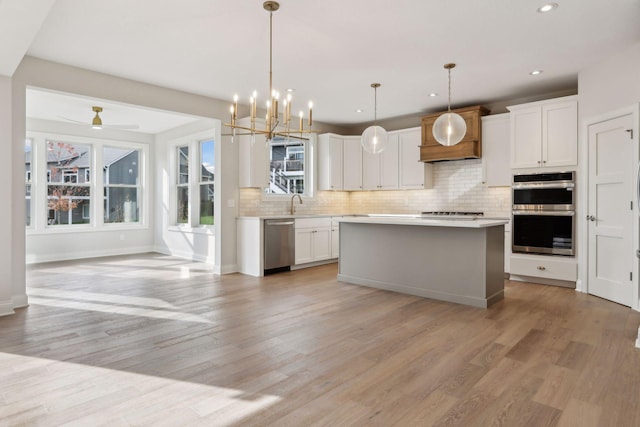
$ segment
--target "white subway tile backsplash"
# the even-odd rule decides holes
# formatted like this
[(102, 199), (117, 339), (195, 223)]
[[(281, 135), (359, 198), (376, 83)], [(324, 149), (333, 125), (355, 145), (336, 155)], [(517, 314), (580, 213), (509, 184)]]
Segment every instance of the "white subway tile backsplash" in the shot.
[[(296, 204), (296, 211), (301, 214), (346, 214), (369, 213), (406, 213), (413, 214), (425, 211), (482, 211), (489, 217), (510, 217), (511, 192), (509, 187), (485, 187), (482, 183), (482, 163), (480, 159), (443, 162), (434, 164), (434, 188), (423, 190), (341, 192), (319, 191), (313, 199), (305, 199), (302, 205)], [(287, 214), (289, 210), (289, 199), (272, 200), (264, 199), (259, 189), (240, 189), (240, 216), (257, 216)]]

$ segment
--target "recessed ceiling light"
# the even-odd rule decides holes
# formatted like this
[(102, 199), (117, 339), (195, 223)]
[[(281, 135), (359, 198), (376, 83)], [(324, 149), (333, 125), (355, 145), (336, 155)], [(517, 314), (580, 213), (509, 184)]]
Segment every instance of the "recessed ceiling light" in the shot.
[(546, 13), (551, 11), (557, 8), (559, 4), (555, 3), (548, 3), (539, 7), (537, 10), (540, 13)]
[(538, 75), (542, 73), (544, 71), (542, 70), (534, 70), (529, 73), (531, 75)]
[(429, 97), (435, 97), (439, 95), (436, 93), (431, 93), (430, 92)]
[(291, 88), (289, 88), (285, 90), (289, 93), (295, 92), (295, 89)]
[(364, 110), (360, 108), (359, 108), (355, 110), (355, 112), (360, 113), (362, 113)]

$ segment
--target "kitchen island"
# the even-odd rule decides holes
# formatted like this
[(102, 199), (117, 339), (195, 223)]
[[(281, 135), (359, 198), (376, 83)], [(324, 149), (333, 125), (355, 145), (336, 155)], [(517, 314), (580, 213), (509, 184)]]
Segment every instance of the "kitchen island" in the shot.
[(340, 247), (338, 280), (344, 282), (484, 308), (502, 299), (504, 295), (503, 261), (504, 257), (504, 225), (509, 221), (503, 220), (475, 219), (466, 220), (389, 217), (345, 217), (340, 220)]

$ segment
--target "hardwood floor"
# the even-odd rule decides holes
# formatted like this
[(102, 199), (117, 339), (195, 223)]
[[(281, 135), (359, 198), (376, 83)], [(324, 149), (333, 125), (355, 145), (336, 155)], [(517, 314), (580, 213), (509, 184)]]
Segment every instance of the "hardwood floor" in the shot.
[(507, 282), (505, 300), (485, 310), (336, 282), (336, 264), (258, 278), (239, 275), (215, 276), (209, 266), (157, 254), (104, 258), (86, 261), (42, 264), (27, 269), (30, 306), (0, 320), (0, 426), (30, 425), (119, 426), (141, 425), (336, 426), (487, 426), (491, 425), (570, 426), (640, 426), (640, 350), (634, 347), (640, 315), (628, 308), (565, 288)]

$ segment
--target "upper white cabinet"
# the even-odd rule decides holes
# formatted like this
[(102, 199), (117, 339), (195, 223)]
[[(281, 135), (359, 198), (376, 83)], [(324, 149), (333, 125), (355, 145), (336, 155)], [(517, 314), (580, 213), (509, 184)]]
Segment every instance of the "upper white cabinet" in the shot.
[(362, 190), (363, 185), (362, 166), (362, 161), (363, 153), (360, 136), (345, 136), (343, 139), (343, 189), (347, 191)]
[(482, 149), (483, 183), (487, 186), (491, 187), (498, 186), (511, 186), (510, 150), (511, 152), (510, 136), (510, 113), (482, 116)]
[(338, 135), (330, 134), (323, 134), (318, 136), (318, 152), (319, 160), (318, 165), (319, 169), (318, 174), (318, 186), (319, 190), (343, 190), (343, 137)]
[[(252, 187), (257, 188), (263, 188), (268, 186), (268, 163), (267, 165), (268, 153), (265, 135), (244, 135), (235, 137), (239, 145), (239, 187), (242, 188)], [(249, 127), (250, 123), (248, 118), (238, 119), (238, 125)], [(260, 119), (256, 119), (257, 126), (260, 122)]]
[(389, 143), (383, 152), (375, 155), (366, 152), (361, 148), (361, 136), (342, 136), (334, 134), (323, 134), (318, 136), (318, 190), (343, 190), (348, 191), (373, 190), (420, 189), (433, 187), (433, 165), (420, 162), (421, 127), (389, 132)]
[(511, 127), (511, 168), (529, 168), (544, 167), (573, 166), (577, 164), (577, 96), (566, 97), (509, 107)]
[(399, 189), (424, 189), (433, 187), (433, 164), (420, 161), (420, 146), (422, 142), (422, 131), (421, 127), (415, 127), (398, 131), (390, 132), (390, 139), (393, 135), (397, 135), (398, 141)]
[(398, 138), (397, 134), (389, 134), (388, 143), (387, 147), (380, 153), (376, 154), (372, 154), (363, 150), (362, 181), (362, 185), (364, 190), (398, 189), (398, 183), (399, 179), (398, 170)]

